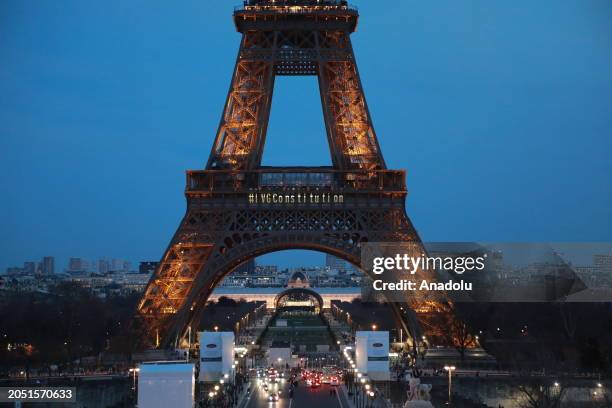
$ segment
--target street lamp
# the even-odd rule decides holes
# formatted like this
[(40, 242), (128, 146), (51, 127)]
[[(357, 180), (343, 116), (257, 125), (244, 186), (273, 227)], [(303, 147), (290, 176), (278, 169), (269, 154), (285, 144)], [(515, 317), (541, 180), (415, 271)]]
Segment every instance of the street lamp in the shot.
[(376, 324), (372, 324), (372, 326), (371, 326), (373, 331), (376, 331), (377, 327), (377, 325)]
[(456, 370), (456, 366), (444, 366), (444, 368), (448, 373), (448, 397), (449, 405), (451, 405), (452, 385), (452, 372)]
[(136, 372), (137, 374), (140, 370), (140, 368), (136, 368), (138, 367), (134, 368), (130, 368), (129, 371), (131, 374), (132, 372), (133, 380), (133, 385), (132, 390), (135, 390), (136, 388)]

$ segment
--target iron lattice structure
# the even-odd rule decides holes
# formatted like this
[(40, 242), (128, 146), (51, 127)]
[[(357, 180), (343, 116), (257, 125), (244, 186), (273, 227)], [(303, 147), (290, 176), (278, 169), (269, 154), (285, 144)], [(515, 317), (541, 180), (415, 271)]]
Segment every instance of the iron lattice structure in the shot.
[[(364, 242), (411, 242), (421, 248), (420, 239), (405, 212), (406, 187), (404, 171), (387, 169), (377, 140), (359, 76), (350, 38), (357, 26), (358, 11), (343, 1), (249, 1), (234, 11), (234, 22), (242, 37), (231, 84), (214, 144), (205, 170), (187, 171), (187, 212), (170, 243), (138, 306), (138, 321), (147, 345), (170, 346), (186, 332), (188, 326), (199, 321), (204, 304), (218, 282), (240, 264), (256, 256), (283, 249), (312, 249), (332, 254), (360, 266), (360, 244)], [(318, 77), (327, 135), (333, 166), (309, 168), (265, 168), (261, 162), (276, 75), (314, 75)], [(412, 314), (400, 313), (400, 304), (392, 303), (399, 324), (415, 338), (420, 338), (423, 327)], [(405, 299), (412, 310), (428, 312), (438, 304)], [(265, 200), (270, 197), (286, 199), (283, 203)], [(321, 197), (318, 203), (307, 198)]]

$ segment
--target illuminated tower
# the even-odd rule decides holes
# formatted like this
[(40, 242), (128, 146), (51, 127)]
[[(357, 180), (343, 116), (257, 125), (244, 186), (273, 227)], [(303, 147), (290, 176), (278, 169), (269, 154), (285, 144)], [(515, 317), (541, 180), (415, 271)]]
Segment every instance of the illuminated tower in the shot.
[[(192, 323), (198, 322), (204, 303), (220, 280), (239, 265), (265, 253), (286, 249), (312, 249), (336, 256), (358, 266), (360, 262), (360, 245), (365, 242), (410, 242), (420, 247), (420, 240), (405, 212), (406, 187), (404, 170), (387, 170), (376, 136), (362, 87), (350, 38), (357, 25), (359, 12), (344, 1), (321, 0), (277, 1), (251, 0), (233, 12), (236, 29), (242, 36), (233, 76), (216, 136), (205, 170), (188, 171), (186, 183), (187, 211), (151, 280), (138, 308), (140, 326), (149, 340), (159, 339), (159, 346), (169, 346), (182, 337)], [(276, 75), (317, 76), (332, 162), (332, 167), (262, 167), (261, 163), (275, 79)], [(419, 326), (393, 303), (399, 324), (415, 338), (420, 338)], [(311, 197), (331, 197), (316, 202)]]

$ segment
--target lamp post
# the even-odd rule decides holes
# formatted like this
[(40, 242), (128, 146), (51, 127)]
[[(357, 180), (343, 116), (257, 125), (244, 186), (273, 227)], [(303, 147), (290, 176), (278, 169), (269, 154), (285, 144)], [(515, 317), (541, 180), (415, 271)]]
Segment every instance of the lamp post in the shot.
[(130, 368), (129, 371), (132, 375), (133, 377), (133, 385), (132, 390), (136, 391), (136, 372), (137, 374), (140, 370), (140, 368), (136, 368), (138, 367), (134, 368)]
[(353, 392), (354, 402), (356, 404), (357, 404), (357, 400), (358, 394), (359, 391), (356, 382), (357, 384), (357, 375), (359, 374), (357, 369), (355, 367), (351, 377), (352, 386), (351, 387)]
[(444, 366), (444, 368), (448, 373), (448, 398), (449, 406), (453, 405), (452, 404), (452, 372), (456, 370), (456, 366)]
[(376, 393), (374, 391), (370, 391), (368, 395), (369, 396), (371, 400), (369, 400), (370, 402), (370, 407), (374, 406), (373, 405), (373, 403)]
[(596, 385), (597, 389), (598, 390), (594, 392), (594, 396), (600, 396), (598, 397), (604, 400), (604, 401), (608, 399), (603, 388), (603, 384), (599, 382)]
[(358, 382), (357, 387), (360, 391), (360, 396), (361, 406), (365, 406), (367, 402), (367, 393), (366, 391), (361, 389), (361, 386), (365, 387), (366, 379), (366, 378), (362, 376), (358, 378), (359, 384)]

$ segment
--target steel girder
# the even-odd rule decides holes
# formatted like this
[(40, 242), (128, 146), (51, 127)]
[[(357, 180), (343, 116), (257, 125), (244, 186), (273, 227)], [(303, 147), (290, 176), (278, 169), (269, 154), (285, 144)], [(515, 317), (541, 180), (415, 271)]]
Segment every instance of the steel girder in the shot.
[(331, 149), (333, 166), (339, 169), (385, 169), (385, 163), (379, 148), (359, 76), (348, 32), (336, 31), (294, 29), (269, 31), (251, 30), (243, 34), (232, 81), (207, 168), (212, 169), (253, 169), (260, 166), (262, 157), (274, 85), (274, 76), (279, 75), (318, 75), (328, 141)]
[[(199, 321), (205, 302), (218, 282), (242, 262), (265, 253), (286, 249), (312, 249), (332, 254), (360, 266), (360, 245), (364, 242), (410, 242), (420, 247), (420, 239), (405, 212), (405, 176), (403, 172), (387, 170), (372, 123), (349, 37), (356, 25), (357, 12), (343, 4), (332, 7), (319, 5), (287, 11), (275, 6), (261, 8), (259, 4), (234, 15), (242, 37), (232, 80), (214, 143), (205, 170), (188, 172), (186, 192), (188, 204), (187, 212), (152, 277), (138, 306), (136, 325), (141, 331), (143, 345), (170, 346), (186, 332), (188, 326)], [(333, 168), (260, 168), (276, 75), (317, 75)], [(268, 175), (283, 182), (275, 187), (285, 191), (306, 186), (310, 188), (338, 189), (347, 195), (346, 201), (329, 206), (317, 205), (280, 206), (272, 204), (248, 205), (247, 195), (272, 188), (263, 181)], [(407, 315), (401, 311), (401, 303), (390, 303), (398, 324), (416, 340), (420, 338), (422, 325), (414, 315)], [(419, 319), (429, 311), (442, 310), (445, 306), (438, 302), (424, 301), (406, 295), (405, 304), (416, 312)], [(296, 173), (298, 184), (290, 182)]]

